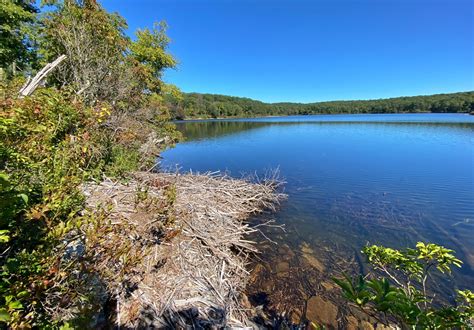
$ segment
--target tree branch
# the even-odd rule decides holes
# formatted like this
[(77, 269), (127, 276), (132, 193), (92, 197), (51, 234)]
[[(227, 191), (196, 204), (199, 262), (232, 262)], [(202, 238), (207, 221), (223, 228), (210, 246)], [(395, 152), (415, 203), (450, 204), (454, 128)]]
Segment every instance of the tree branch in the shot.
[(48, 74), (64, 60), (66, 59), (66, 55), (61, 55), (54, 61), (50, 63), (49, 63), (40, 70), (31, 81), (29, 81), (19, 90), (20, 98), (31, 95), (36, 89), (38, 86)]

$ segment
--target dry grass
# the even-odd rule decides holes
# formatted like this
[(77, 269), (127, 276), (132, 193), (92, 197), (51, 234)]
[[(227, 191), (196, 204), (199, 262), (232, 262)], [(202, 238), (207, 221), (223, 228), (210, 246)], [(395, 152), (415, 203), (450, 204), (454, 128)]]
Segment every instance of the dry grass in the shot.
[(96, 225), (88, 228), (87, 250), (104, 278), (109, 291), (116, 299), (116, 325), (136, 328), (141, 327), (186, 326), (250, 326), (249, 311), (244, 308), (242, 302), (242, 293), (247, 283), (249, 274), (246, 268), (249, 254), (257, 251), (254, 243), (246, 239), (246, 235), (259, 230), (244, 222), (249, 216), (267, 209), (272, 211), (285, 196), (275, 191), (279, 184), (275, 177), (254, 184), (248, 180), (236, 180), (217, 173), (194, 175), (136, 173), (127, 185), (106, 180), (99, 184), (90, 184), (84, 187), (89, 209), (95, 209), (99, 206), (106, 210), (107, 225)]

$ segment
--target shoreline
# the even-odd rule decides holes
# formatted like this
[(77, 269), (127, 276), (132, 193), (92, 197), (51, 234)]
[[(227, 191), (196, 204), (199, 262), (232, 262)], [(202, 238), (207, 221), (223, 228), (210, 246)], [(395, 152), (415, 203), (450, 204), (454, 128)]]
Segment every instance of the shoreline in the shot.
[(446, 112), (442, 113), (434, 112), (401, 112), (397, 113), (335, 113), (333, 114), (329, 113), (307, 114), (278, 115), (261, 116), (247, 117), (228, 117), (206, 118), (200, 117), (196, 118), (182, 119), (176, 119), (171, 122), (175, 123), (202, 122), (225, 121), (229, 121), (252, 120), (257, 119), (278, 118), (297, 117), (326, 116), (347, 116), (352, 115), (356, 116), (379, 115), (422, 115), (426, 114), (437, 115), (451, 115), (455, 114), (462, 115), (474, 115), (474, 113), (460, 112)]

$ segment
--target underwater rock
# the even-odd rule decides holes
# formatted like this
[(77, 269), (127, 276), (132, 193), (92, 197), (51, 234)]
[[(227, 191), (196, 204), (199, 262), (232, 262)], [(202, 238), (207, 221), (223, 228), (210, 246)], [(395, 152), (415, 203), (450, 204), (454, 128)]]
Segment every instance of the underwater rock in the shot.
[(320, 272), (324, 272), (325, 268), (324, 266), (317, 258), (310, 254), (303, 254), (304, 259), (306, 260), (309, 265), (316, 269)]
[(287, 244), (281, 245), (278, 249), (279, 258), (283, 260), (291, 260), (295, 255), (295, 254)]
[(301, 244), (301, 251), (303, 255), (303, 257), (307, 262), (309, 265), (316, 269), (320, 272), (324, 272), (325, 268), (325, 267), (321, 261), (317, 259), (314, 255), (315, 254), (313, 249), (305, 242)]
[(276, 267), (276, 271), (277, 273), (281, 273), (288, 272), (289, 268), (289, 263), (284, 261), (277, 263)]
[(319, 296), (312, 296), (307, 302), (306, 318), (311, 321), (320, 324), (333, 327), (337, 327), (338, 325), (337, 318), (338, 308), (331, 302), (323, 299)]

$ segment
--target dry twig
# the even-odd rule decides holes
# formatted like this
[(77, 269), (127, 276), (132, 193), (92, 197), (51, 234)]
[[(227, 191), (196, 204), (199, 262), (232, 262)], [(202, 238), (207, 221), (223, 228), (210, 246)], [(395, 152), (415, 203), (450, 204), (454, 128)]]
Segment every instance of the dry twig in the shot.
[(118, 325), (131, 327), (177, 325), (250, 326), (248, 311), (242, 307), (242, 293), (247, 283), (249, 273), (246, 268), (249, 254), (258, 250), (245, 236), (260, 229), (246, 225), (245, 220), (252, 214), (268, 209), (272, 211), (285, 196), (275, 191), (279, 184), (275, 177), (255, 183), (245, 180), (238, 180), (216, 173), (194, 175), (136, 173), (133, 179), (126, 185), (106, 180), (99, 184), (91, 184), (84, 187), (89, 208), (94, 209), (101, 205), (109, 205), (108, 218), (114, 229), (95, 241), (88, 240), (88, 250), (107, 279), (108, 290), (115, 294), (118, 287), (120, 293), (116, 298), (121, 308), (116, 321)]

